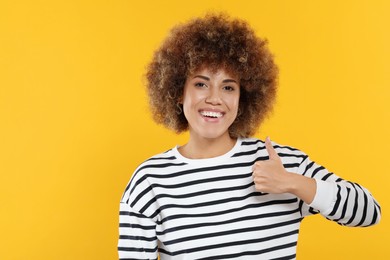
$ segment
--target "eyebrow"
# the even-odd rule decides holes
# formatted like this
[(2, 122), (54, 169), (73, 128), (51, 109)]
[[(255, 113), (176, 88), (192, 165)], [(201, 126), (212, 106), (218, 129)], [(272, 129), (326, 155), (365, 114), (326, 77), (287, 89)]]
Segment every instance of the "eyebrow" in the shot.
[[(197, 75), (192, 78), (201, 78), (207, 81), (210, 81), (210, 78), (202, 75)], [(225, 79), (221, 82), (225, 83), (234, 82), (232, 83), (237, 83), (237, 81), (233, 79)]]

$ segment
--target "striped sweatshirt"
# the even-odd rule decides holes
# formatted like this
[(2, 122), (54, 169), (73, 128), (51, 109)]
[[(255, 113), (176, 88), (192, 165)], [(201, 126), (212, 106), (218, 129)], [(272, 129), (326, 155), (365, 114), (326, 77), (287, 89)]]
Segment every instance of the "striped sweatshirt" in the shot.
[(219, 157), (204, 159), (189, 159), (182, 156), (176, 147), (165, 152), (152, 157), (141, 164), (136, 170), (126, 188), (120, 204), (118, 253), (120, 259), (155, 259), (159, 256), (161, 260), (186, 259), (295, 259), (298, 236), (301, 221), (306, 216), (319, 213), (328, 219), (346, 226), (369, 226), (377, 223), (380, 218), (380, 206), (366, 189), (359, 184), (344, 180), (311, 160), (305, 153), (293, 148), (272, 143), (286, 170), (315, 179), (317, 184), (316, 196), (310, 206), (291, 194), (269, 194), (256, 191), (252, 176), (252, 166), (256, 161), (269, 159), (264, 142), (253, 138), (238, 139), (234, 147), (227, 153)]

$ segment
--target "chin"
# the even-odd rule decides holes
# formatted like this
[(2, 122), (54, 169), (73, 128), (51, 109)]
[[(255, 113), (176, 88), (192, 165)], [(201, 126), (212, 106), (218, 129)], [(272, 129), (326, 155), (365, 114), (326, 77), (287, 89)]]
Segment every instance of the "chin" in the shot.
[(225, 137), (225, 135), (230, 136), (228, 133), (229, 132), (222, 132), (208, 131), (204, 131), (201, 133), (199, 133), (199, 137), (200, 136), (206, 139), (217, 139)]

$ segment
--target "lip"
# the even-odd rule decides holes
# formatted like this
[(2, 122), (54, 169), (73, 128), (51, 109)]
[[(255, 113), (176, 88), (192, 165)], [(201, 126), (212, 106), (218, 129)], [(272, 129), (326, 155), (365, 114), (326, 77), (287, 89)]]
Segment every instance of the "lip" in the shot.
[[(211, 122), (214, 123), (218, 122), (224, 117), (225, 113), (225, 112), (219, 109), (215, 109), (205, 108), (206, 109), (201, 109), (198, 111), (201, 118), (207, 122)], [(208, 117), (203, 115), (202, 112), (206, 112), (219, 113), (223, 115), (220, 117)]]
[(213, 108), (203, 108), (199, 109), (199, 112), (207, 111), (211, 112), (215, 112), (224, 114), (226, 113), (222, 110)]

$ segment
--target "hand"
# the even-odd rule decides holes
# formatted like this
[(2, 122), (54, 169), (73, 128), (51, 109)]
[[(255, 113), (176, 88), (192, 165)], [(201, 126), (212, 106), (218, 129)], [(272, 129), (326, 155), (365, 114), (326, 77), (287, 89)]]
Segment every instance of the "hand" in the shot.
[(256, 190), (260, 192), (270, 193), (277, 194), (284, 193), (288, 192), (289, 178), (291, 174), (285, 170), (281, 159), (273, 147), (269, 137), (266, 137), (265, 143), (266, 149), (269, 155), (269, 160), (261, 161), (256, 162), (252, 168), (253, 172), (253, 177), (255, 185)]

